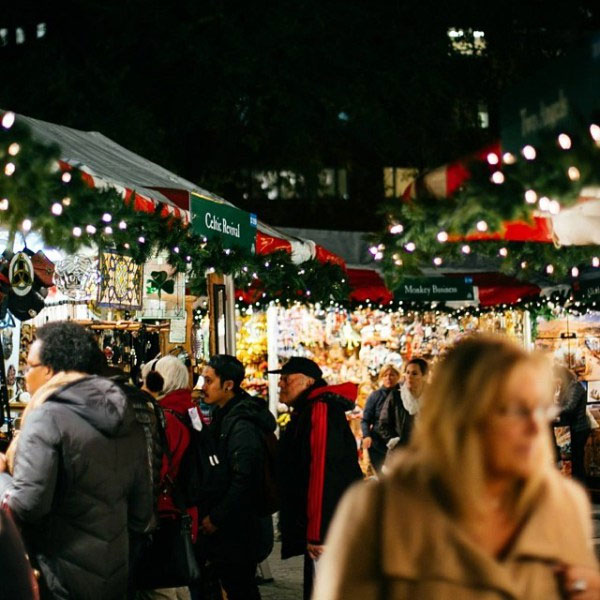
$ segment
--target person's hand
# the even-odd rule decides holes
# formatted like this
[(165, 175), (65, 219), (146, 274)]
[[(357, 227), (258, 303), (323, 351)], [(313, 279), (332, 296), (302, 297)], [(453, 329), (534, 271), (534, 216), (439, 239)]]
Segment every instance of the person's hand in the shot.
[(307, 551), (312, 560), (318, 560), (326, 547), (323, 545), (307, 543)]
[(8, 467), (7, 462), (6, 455), (2, 453), (0, 453), (0, 472), (6, 472)]
[(201, 522), (199, 529), (205, 535), (212, 535), (217, 531), (217, 527), (213, 524), (208, 515), (207, 514)]
[(576, 600), (600, 600), (600, 573), (596, 570), (591, 568), (569, 565), (557, 566), (557, 572), (560, 577), (565, 598)]
[(364, 437), (362, 441), (362, 447), (365, 449), (369, 449), (372, 445), (372, 438), (369, 436), (365, 437)]

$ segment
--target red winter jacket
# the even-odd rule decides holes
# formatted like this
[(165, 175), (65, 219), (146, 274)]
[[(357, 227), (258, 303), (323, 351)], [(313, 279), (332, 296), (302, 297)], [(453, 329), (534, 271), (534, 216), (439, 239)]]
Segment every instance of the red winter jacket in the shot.
[[(166, 428), (165, 432), (168, 446), (171, 457), (169, 458), (165, 452), (163, 456), (160, 476), (161, 480), (161, 489), (158, 501), (158, 507), (159, 513), (177, 512), (171, 493), (169, 481), (176, 481), (181, 461), (190, 441), (190, 429), (173, 413), (175, 412), (188, 422), (189, 420), (188, 409), (194, 408), (191, 396), (191, 391), (187, 389), (179, 389), (169, 393), (159, 400), (159, 405), (163, 410), (165, 418)], [(192, 538), (196, 540), (198, 521), (196, 508), (188, 508), (187, 511), (193, 519)]]

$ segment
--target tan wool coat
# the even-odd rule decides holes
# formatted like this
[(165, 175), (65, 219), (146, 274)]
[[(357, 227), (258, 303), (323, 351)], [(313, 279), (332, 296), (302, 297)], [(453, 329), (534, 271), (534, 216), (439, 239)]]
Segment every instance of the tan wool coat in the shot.
[(562, 595), (552, 566), (563, 563), (598, 568), (591, 542), (590, 506), (583, 488), (552, 471), (538, 501), (503, 559), (499, 560), (480, 548), (439, 505), (432, 495), (396, 473), (380, 482), (357, 484), (343, 499), (329, 532), (325, 552), (318, 564), (313, 600), (561, 600)]

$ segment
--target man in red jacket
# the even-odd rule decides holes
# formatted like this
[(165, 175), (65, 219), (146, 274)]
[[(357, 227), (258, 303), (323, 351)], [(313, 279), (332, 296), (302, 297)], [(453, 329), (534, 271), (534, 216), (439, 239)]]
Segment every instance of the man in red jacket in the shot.
[(323, 551), (323, 544), (328, 527), (338, 502), (348, 486), (362, 476), (358, 461), (357, 445), (346, 418), (346, 412), (352, 410), (356, 398), (358, 385), (350, 383), (328, 386), (318, 365), (312, 360), (301, 357), (293, 357), (280, 369), (269, 372), (279, 374), (280, 401), (291, 407), (291, 420), (281, 435), (279, 451), (281, 496), (280, 527), (282, 538), (282, 559), (304, 554), (304, 599), (310, 599), (315, 565)]

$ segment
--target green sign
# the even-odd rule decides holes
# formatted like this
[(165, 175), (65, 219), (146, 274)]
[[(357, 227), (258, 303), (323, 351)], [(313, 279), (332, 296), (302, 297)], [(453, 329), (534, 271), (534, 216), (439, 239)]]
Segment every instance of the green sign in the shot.
[(404, 279), (395, 292), (395, 298), (399, 300), (422, 301), (438, 301), (475, 300), (475, 293), (471, 278), (451, 278), (440, 277), (436, 278), (416, 278)]
[(192, 193), (190, 201), (192, 232), (205, 237), (209, 240), (218, 238), (225, 248), (240, 248), (254, 252), (257, 227), (257, 216), (223, 203), (218, 203)]
[(581, 279), (574, 281), (573, 286), (575, 297), (581, 300), (594, 299), (600, 299), (600, 277), (596, 275), (590, 274), (591, 275), (583, 276)]
[(593, 115), (600, 107), (600, 35), (596, 34), (588, 39), (585, 45), (556, 60), (507, 93), (501, 102), (501, 139), (503, 149), (516, 153), (526, 144), (536, 144), (541, 134), (558, 132), (573, 133), (590, 124)]

